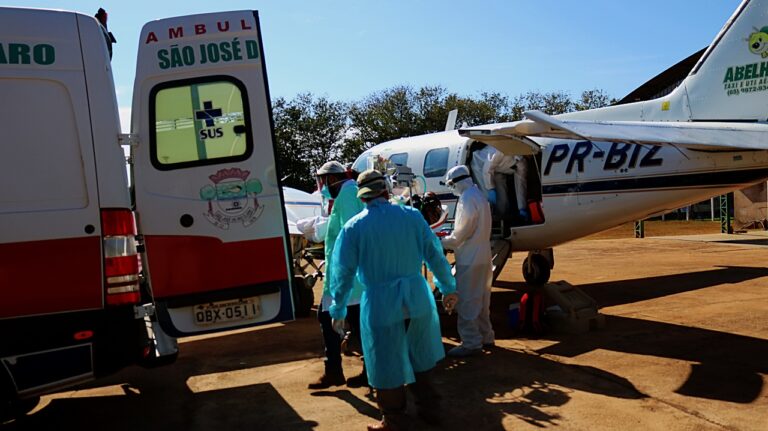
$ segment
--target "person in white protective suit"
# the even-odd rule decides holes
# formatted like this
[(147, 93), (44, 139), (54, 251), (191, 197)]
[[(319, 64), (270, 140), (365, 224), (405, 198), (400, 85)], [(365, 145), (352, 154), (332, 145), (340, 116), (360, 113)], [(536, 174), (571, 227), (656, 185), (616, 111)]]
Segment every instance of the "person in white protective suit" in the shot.
[[(513, 214), (509, 199), (509, 193), (507, 187), (507, 175), (513, 175), (516, 201), (516, 211), (513, 213), (520, 216), (523, 221), (528, 221), (527, 196), (527, 162), (524, 156), (516, 155), (507, 155), (497, 150), (491, 157), (490, 162), (486, 168), (488, 173), (485, 176), (492, 178), (492, 188), (495, 188), (495, 192), (489, 194), (489, 200), (496, 208), (498, 214), (503, 218), (507, 218)], [(492, 194), (493, 199), (490, 198)]]
[(478, 188), (482, 193), (484, 197), (488, 199), (494, 206), (496, 202), (496, 194), (493, 175), (489, 168), (490, 168), (492, 158), (498, 151), (494, 148), (488, 145), (481, 143), (474, 143), (473, 146), (481, 146), (483, 147), (472, 152), (472, 156), (470, 164), (471, 171), (474, 175), (474, 181)]
[(370, 384), (377, 391), (377, 401), (383, 416), (383, 422), (368, 426), (368, 430), (395, 430), (408, 429), (412, 422), (406, 414), (406, 384), (415, 397), (419, 416), (428, 423), (438, 424), (441, 418), (439, 407), (439, 396), (430, 383), (430, 372), (445, 355), (435, 301), (428, 283), (420, 271), (424, 261), (434, 275), (435, 286), (444, 294), (443, 303), (447, 311), (451, 312), (458, 299), (455, 290), (455, 282), (439, 241), (419, 211), (410, 207), (390, 203), (386, 181), (377, 170), (367, 170), (358, 177), (359, 196), (366, 204), (366, 209), (345, 224), (337, 240), (332, 256), (337, 268), (330, 281), (330, 289), (333, 300), (329, 310), (336, 330), (342, 330), (348, 309), (347, 304), (356, 276), (364, 286), (361, 302), (360, 320), (363, 349)]
[(462, 343), (448, 352), (448, 356), (461, 357), (479, 354), (484, 346), (489, 347), (494, 345), (494, 332), (491, 326), (489, 309), (492, 277), (492, 259), (490, 243), (491, 217), (489, 204), (480, 191), (474, 184), (466, 166), (460, 165), (449, 170), (446, 175), (446, 183), (459, 198), (457, 202), (453, 232), (442, 240), (443, 247), (454, 251), (456, 266), (455, 274), (458, 293), (462, 301), (457, 305), (458, 319), (458, 332)]
[[(473, 152), (471, 166), (477, 186), (492, 205), (496, 215), (503, 219), (514, 218), (518, 216), (524, 221), (528, 221), (527, 196), (527, 160), (521, 155), (507, 155), (486, 144), (483, 148)], [(513, 175), (515, 189), (516, 205), (514, 212), (509, 198), (510, 194), (506, 184), (508, 175)]]

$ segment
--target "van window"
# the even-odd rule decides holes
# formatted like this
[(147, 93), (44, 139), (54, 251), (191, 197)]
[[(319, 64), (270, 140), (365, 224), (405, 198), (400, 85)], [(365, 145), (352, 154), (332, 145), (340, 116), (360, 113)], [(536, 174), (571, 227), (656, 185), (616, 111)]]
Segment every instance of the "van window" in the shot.
[(426, 154), (423, 168), (424, 176), (427, 177), (440, 177), (444, 176), (447, 170), (447, 167), (449, 155), (449, 148), (440, 148), (431, 150)]
[(408, 157), (408, 153), (398, 153), (390, 156), (389, 159), (391, 162), (399, 166), (407, 166)]
[(157, 169), (164, 170), (220, 163), (229, 163), (247, 159), (252, 151), (252, 137), (246, 132), (249, 128), (249, 114), (246, 90), (242, 83), (234, 78), (218, 76), (200, 79), (170, 82), (164, 83), (154, 88), (150, 95), (150, 142), (152, 163)]

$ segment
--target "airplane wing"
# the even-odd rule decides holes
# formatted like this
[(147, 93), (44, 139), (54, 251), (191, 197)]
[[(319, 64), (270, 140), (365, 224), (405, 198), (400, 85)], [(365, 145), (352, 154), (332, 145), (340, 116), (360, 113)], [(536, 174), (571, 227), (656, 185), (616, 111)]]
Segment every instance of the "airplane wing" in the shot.
[(768, 150), (768, 124), (725, 122), (660, 122), (560, 120), (539, 111), (526, 111), (525, 116), (529, 119), (511, 123), (500, 123), (459, 130), (460, 135), (488, 143), (507, 154), (531, 154), (520, 152), (515, 152), (517, 143), (521, 140), (532, 137), (545, 137), (582, 140), (659, 145), (676, 145), (697, 150), (720, 151), (759, 150)]

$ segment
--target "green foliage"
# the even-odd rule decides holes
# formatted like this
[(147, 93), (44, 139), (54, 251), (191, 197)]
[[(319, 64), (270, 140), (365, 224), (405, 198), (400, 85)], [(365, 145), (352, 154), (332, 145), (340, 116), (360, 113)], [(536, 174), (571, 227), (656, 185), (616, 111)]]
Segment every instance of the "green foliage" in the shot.
[(273, 112), (278, 162), (284, 185), (308, 191), (314, 188), (314, 171), (328, 160), (338, 159), (343, 151), (344, 137), (348, 130), (348, 107), (344, 103), (331, 101), (325, 97), (316, 97), (309, 93), (304, 93), (289, 101), (279, 98), (273, 101)]
[(565, 91), (544, 92), (530, 91), (512, 98), (499, 92), (485, 92), (476, 97), (457, 95), (440, 86), (425, 86), (418, 89), (403, 85), (376, 92), (359, 101), (350, 103), (336, 102), (307, 93), (298, 94), (292, 101), (280, 97), (272, 102), (279, 162), (284, 185), (309, 191), (314, 187), (314, 170), (328, 160), (337, 160), (343, 163), (351, 163), (365, 150), (376, 144), (396, 139), (443, 131), (450, 110), (459, 110), (455, 128), (521, 120), (525, 111), (538, 110), (551, 115), (603, 107), (615, 102), (601, 89), (585, 90), (576, 101)]
[(582, 92), (580, 100), (576, 101), (574, 105), (575, 110), (579, 111), (599, 108), (607, 106), (616, 102), (616, 99), (611, 99), (602, 89), (594, 89), (590, 90), (586, 90)]

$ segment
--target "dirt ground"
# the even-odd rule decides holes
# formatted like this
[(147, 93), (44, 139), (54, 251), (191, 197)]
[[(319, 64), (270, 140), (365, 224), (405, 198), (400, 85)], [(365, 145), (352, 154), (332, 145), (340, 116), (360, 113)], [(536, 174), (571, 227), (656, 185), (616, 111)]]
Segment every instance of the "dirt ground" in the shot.
[[(644, 222), (645, 233), (646, 237), (663, 236), (695, 235), (699, 234), (713, 234), (720, 233), (720, 221), (666, 221), (654, 220)], [(627, 223), (616, 227), (587, 237), (584, 239), (605, 239), (634, 238), (634, 223)]]
[[(569, 430), (768, 430), (768, 235), (764, 232), (720, 236), (718, 223), (693, 222), (683, 227), (646, 225), (646, 235), (677, 234), (634, 240), (631, 225), (556, 248), (552, 281), (566, 280), (596, 299), (607, 322), (604, 328), (577, 335), (549, 331), (541, 334), (522, 334), (509, 327), (508, 309), (526, 290), (520, 271), (524, 254), (512, 256), (494, 288), (491, 310), (498, 345), (478, 357), (461, 360), (446, 359), (436, 367), (436, 385), (443, 397), (445, 425), (434, 429), (417, 420), (415, 429), (476, 430), (537, 430), (543, 428)], [(289, 323), (183, 341), (178, 361), (174, 365), (148, 370), (135, 367), (82, 387), (44, 397), (35, 410), (20, 421), (5, 424), (2, 429), (212, 430), (360, 430), (380, 417), (367, 389), (336, 387), (323, 391), (307, 391), (306, 384), (322, 373), (322, 348), (317, 321), (308, 318)], [(442, 316), (445, 348), (456, 345), (455, 316)], [(361, 370), (358, 357), (345, 357), (345, 369), (349, 377)], [(693, 228), (707, 236), (678, 236)]]

